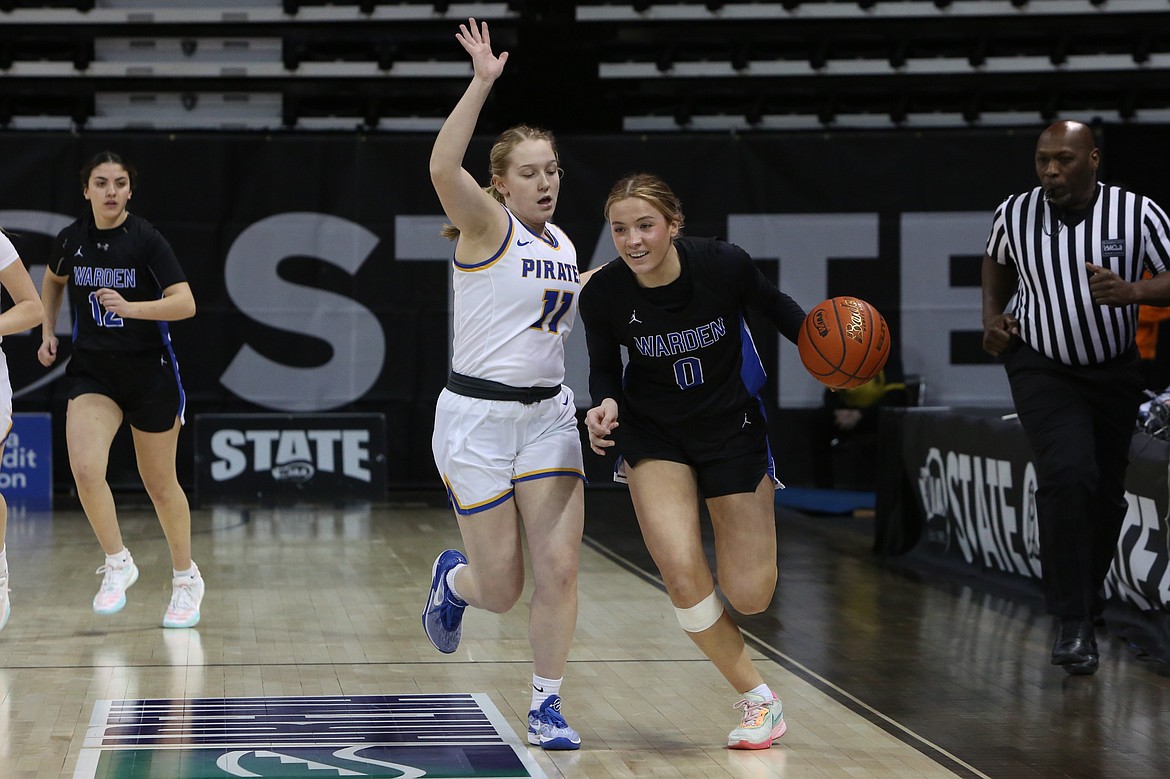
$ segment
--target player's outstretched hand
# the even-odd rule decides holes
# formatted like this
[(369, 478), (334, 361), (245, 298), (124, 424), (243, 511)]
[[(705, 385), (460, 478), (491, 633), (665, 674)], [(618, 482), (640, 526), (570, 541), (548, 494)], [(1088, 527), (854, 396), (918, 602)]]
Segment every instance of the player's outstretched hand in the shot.
[(502, 73), (508, 57), (508, 52), (502, 52), (497, 56), (492, 53), (489, 30), (487, 22), (477, 25), (475, 18), (469, 18), (467, 25), (460, 24), (460, 32), (456, 33), (456, 37), (464, 48), (471, 56), (476, 77), (493, 83)]

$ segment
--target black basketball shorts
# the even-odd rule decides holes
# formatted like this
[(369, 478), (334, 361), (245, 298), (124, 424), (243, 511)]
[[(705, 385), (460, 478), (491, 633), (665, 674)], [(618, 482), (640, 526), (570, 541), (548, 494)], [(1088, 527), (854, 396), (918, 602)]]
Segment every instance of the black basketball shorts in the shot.
[(135, 352), (95, 351), (75, 349), (66, 368), (69, 383), (68, 398), (72, 399), (84, 394), (99, 394), (109, 397), (117, 404), (132, 427), (141, 431), (152, 433), (169, 431), (174, 425), (176, 418), (182, 416), (184, 399), (177, 369), (168, 350)]
[(765, 475), (774, 476), (767, 436), (766, 421), (757, 401), (753, 400), (739, 410), (722, 414), (680, 420), (668, 426), (645, 420), (636, 415), (623, 413), (615, 433), (616, 448), (628, 464), (633, 466), (643, 459), (658, 459), (682, 463), (694, 468), (701, 493), (707, 499), (733, 494), (755, 492)]

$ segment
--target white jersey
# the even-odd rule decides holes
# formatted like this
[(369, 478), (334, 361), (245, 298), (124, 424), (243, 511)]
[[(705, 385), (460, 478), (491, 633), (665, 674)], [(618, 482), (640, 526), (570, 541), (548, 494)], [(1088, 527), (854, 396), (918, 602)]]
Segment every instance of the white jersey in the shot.
[[(12, 392), (5, 355), (0, 350), (0, 447), (1, 449), (12, 426)], [(18, 253), (8, 237), (0, 231), (0, 270), (3, 270), (15, 262), (19, 261)]]
[[(0, 270), (4, 269), (20, 259), (17, 251), (9, 238), (0, 231)], [(3, 338), (0, 338), (0, 342), (2, 342)]]
[(575, 322), (580, 281), (574, 245), (560, 229), (548, 222), (543, 236), (533, 232), (506, 209), (509, 219), (508, 233), (499, 249), (490, 257), (471, 263), (453, 262), (454, 322), (452, 370), (458, 373), (515, 387), (547, 387), (562, 384), (565, 374), (565, 341)]

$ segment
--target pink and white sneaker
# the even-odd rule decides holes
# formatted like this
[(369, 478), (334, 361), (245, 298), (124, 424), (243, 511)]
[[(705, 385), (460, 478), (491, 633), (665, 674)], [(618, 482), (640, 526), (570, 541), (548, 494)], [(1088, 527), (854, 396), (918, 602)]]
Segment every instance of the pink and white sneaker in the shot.
[(205, 583), (197, 567), (193, 565), (196, 574), (192, 577), (184, 576), (174, 577), (172, 581), (172, 597), (163, 619), (163, 628), (188, 628), (196, 626), (200, 619), (200, 607), (205, 591)]
[(97, 569), (96, 573), (105, 574), (100, 588), (93, 600), (93, 609), (95, 613), (105, 615), (114, 614), (121, 610), (126, 604), (126, 590), (137, 581), (140, 572), (132, 559), (127, 552), (127, 559), (125, 563), (119, 564), (108, 563)]
[(763, 696), (749, 692), (744, 694), (744, 698), (732, 707), (744, 709), (742, 720), (739, 726), (731, 731), (728, 737), (728, 749), (765, 749), (770, 747), (773, 741), (779, 739), (786, 732), (786, 724), (783, 719), (781, 702), (773, 695), (770, 701)]

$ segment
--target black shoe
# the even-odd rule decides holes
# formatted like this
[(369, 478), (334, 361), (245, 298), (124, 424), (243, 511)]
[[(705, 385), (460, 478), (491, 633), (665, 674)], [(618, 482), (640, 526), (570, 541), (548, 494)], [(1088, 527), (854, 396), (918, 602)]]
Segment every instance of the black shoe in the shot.
[(1090, 654), (1084, 662), (1074, 663), (1069, 663), (1062, 666), (1067, 674), (1072, 675), (1091, 675), (1096, 673), (1099, 665), (1099, 656), (1096, 654)]
[(1099, 654), (1094, 632), (1092, 620), (1078, 617), (1061, 618), (1059, 633), (1053, 647), (1051, 663), (1055, 665), (1062, 665), (1070, 675), (1088, 675), (1096, 672), (1099, 662)]

